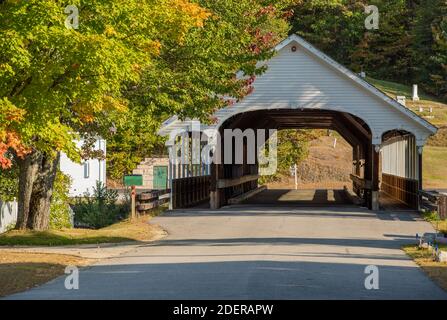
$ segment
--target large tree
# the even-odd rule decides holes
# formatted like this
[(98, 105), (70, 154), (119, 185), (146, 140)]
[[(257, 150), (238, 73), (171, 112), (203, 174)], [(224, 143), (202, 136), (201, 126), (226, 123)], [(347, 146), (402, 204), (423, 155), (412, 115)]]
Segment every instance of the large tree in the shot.
[[(256, 66), (256, 62), (270, 58), (273, 54), (272, 48), (287, 36), (290, 0), (275, 1), (245, 0), (199, 0), (198, 3), (212, 15), (205, 21), (203, 27), (193, 29), (179, 42), (171, 37), (163, 42), (158, 56), (153, 60), (154, 68), (147, 69), (139, 83), (128, 87), (125, 94), (131, 102), (128, 116), (132, 121), (121, 121), (117, 124), (117, 134), (108, 141), (108, 151), (109, 174), (117, 180), (126, 172), (131, 171), (142, 158), (151, 154), (159, 154), (163, 152), (163, 142), (155, 133), (162, 121), (173, 114), (183, 117), (197, 118), (205, 122), (213, 121), (209, 116), (216, 110), (234, 102), (228, 96), (238, 100), (249, 93), (254, 77), (265, 70)], [(239, 80), (234, 77), (238, 71), (245, 72), (245, 77)]]
[(422, 84), (425, 91), (441, 97), (447, 100), (447, 0), (420, 0), (418, 6), (415, 7), (415, 15), (414, 22), (412, 26), (412, 40), (411, 50), (414, 62), (415, 79)]
[[(428, 92), (440, 97), (447, 98), (447, 30), (447, 0), (297, 0), (293, 6), (295, 14), (292, 20), (292, 32), (296, 32), (303, 36), (332, 57), (357, 72), (366, 71), (368, 75), (380, 79), (395, 81), (409, 84), (418, 83)], [(379, 29), (367, 30), (364, 23), (366, 16), (365, 9), (366, 5), (375, 5), (379, 10)]]
[[(16, 227), (21, 229), (28, 228), (42, 230), (48, 228), (49, 208), (55, 176), (59, 160), (59, 152), (63, 151), (74, 160), (80, 160), (81, 154), (74, 142), (79, 136), (88, 137), (107, 134), (107, 130), (120, 112), (126, 112), (127, 102), (122, 95), (123, 87), (130, 83), (138, 83), (144, 71), (152, 67), (153, 59), (160, 53), (161, 43), (168, 41), (181, 42), (190, 29), (202, 26), (210, 14), (198, 5), (185, 0), (106, 0), (72, 1), (39, 0), (19, 1), (7, 0), (0, 2), (0, 164), (4, 167), (11, 166), (11, 156), (19, 168), (19, 213)], [(64, 11), (68, 5), (75, 5), (79, 11), (79, 28), (67, 28), (65, 22), (69, 16)]]

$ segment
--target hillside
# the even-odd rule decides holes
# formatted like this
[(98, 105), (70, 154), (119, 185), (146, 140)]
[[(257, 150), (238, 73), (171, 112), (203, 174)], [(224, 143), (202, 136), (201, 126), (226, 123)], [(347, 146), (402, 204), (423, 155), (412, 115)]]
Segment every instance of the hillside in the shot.
[[(298, 169), (298, 189), (341, 189), (345, 185), (350, 185), (349, 175), (352, 170), (352, 149), (350, 145), (335, 132), (331, 132), (331, 136), (321, 136), (309, 143), (309, 154), (306, 160), (299, 164)], [(273, 183), (269, 184), (269, 188), (294, 188), (294, 177), (283, 177), (281, 183)], [(337, 143), (334, 144), (335, 138)]]

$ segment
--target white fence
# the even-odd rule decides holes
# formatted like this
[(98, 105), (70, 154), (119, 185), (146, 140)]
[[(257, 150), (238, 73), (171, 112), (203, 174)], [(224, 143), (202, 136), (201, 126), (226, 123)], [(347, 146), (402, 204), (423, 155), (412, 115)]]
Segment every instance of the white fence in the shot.
[(17, 217), (17, 203), (16, 201), (10, 202), (4, 202), (0, 200), (0, 233), (2, 233), (6, 231), (8, 227), (16, 223)]

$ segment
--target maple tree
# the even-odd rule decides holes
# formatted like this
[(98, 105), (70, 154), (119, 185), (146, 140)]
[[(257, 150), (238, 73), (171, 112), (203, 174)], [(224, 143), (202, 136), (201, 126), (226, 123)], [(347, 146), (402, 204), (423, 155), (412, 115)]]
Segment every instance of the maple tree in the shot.
[[(162, 42), (160, 53), (153, 61), (153, 68), (145, 69), (140, 82), (126, 89), (125, 96), (130, 100), (128, 118), (116, 122), (117, 133), (108, 140), (108, 173), (112, 179), (120, 179), (124, 173), (130, 173), (145, 156), (163, 154), (164, 146), (162, 139), (155, 134), (160, 123), (173, 115), (198, 119), (203, 122), (213, 122), (212, 114), (218, 109), (232, 104), (236, 99), (240, 99), (251, 92), (254, 79), (266, 69), (257, 62), (273, 57), (273, 47), (286, 37), (290, 27), (287, 20), (291, 1), (223, 0), (201, 0), (197, 2), (211, 14), (201, 28), (190, 29), (180, 43), (171, 37)], [(239, 72), (245, 75), (238, 78), (234, 76)]]
[[(119, 0), (65, 1), (43, 0), (17, 1), (7, 0), (0, 3), (0, 129), (0, 162), (3, 168), (10, 167), (12, 156), (19, 167), (19, 213), (16, 227), (22, 229), (26, 228), (43, 230), (48, 228), (49, 208), (60, 152), (66, 153), (71, 159), (79, 161), (82, 155), (75, 143), (77, 138), (105, 135), (112, 122), (127, 110), (127, 103), (121, 92), (126, 84), (139, 82), (143, 70), (150, 68), (154, 58), (159, 54), (162, 42), (167, 40), (181, 42), (190, 29), (201, 27), (210, 14), (198, 5), (185, 0)], [(65, 22), (68, 17), (64, 11), (67, 5), (76, 6), (79, 11), (79, 29), (66, 28)]]

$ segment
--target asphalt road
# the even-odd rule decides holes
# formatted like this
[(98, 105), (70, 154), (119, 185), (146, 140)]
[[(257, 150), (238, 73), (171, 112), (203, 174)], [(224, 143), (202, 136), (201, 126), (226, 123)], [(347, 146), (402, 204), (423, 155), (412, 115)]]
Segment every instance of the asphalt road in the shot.
[[(447, 299), (447, 293), (431, 281), (400, 249), (401, 245), (415, 242), (414, 235), (432, 231), (432, 227), (414, 214), (404, 213), (375, 213), (354, 207), (314, 208), (258, 207), (237, 206), (216, 211), (207, 209), (178, 211), (169, 213), (150, 221), (168, 230), (169, 236), (163, 240), (142, 246), (121, 256), (105, 260), (91, 267), (81, 270), (79, 290), (67, 290), (64, 286), (64, 277), (58, 278), (43, 286), (9, 297), (13, 299), (252, 299)], [(367, 290), (364, 284), (366, 276), (365, 267), (369, 265), (376, 265), (379, 271), (379, 290)]]

